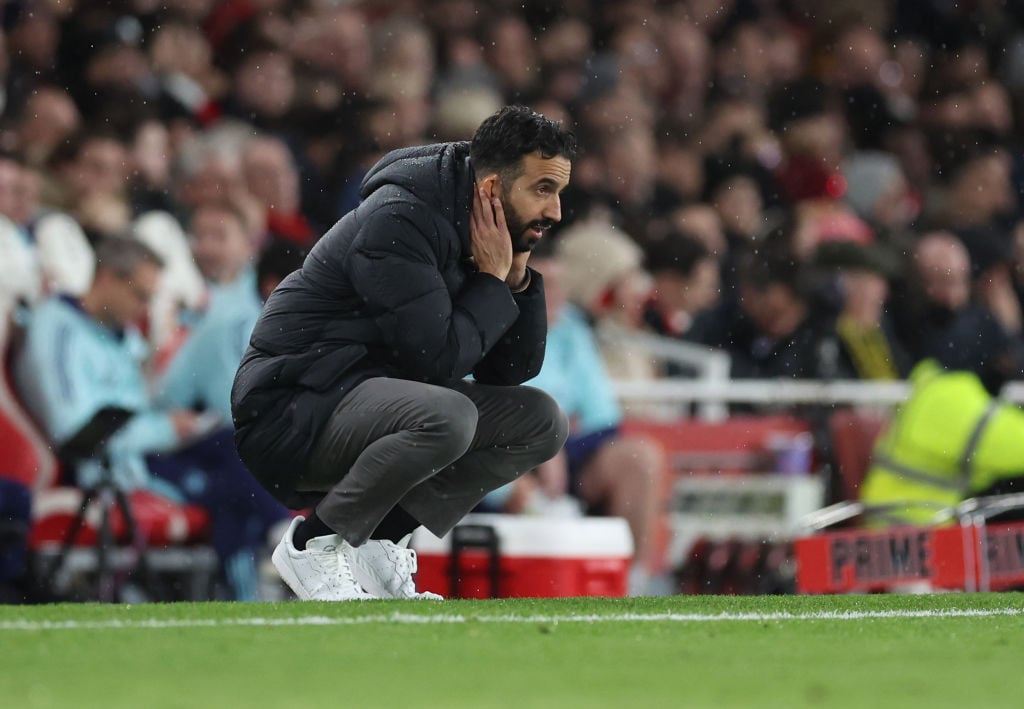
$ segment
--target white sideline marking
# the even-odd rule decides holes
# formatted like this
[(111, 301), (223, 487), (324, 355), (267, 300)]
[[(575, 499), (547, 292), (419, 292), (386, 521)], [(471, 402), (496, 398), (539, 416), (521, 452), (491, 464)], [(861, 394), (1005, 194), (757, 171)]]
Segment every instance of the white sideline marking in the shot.
[(558, 615), (471, 615), (449, 614), (427, 615), (404, 613), (381, 614), (359, 617), (304, 616), (287, 618), (174, 619), (169, 620), (145, 619), (86, 621), (40, 621), (22, 620), (0, 621), (0, 631), (76, 630), (81, 629), (156, 629), (218, 627), (309, 626), (339, 626), (373, 624), (439, 624), (494, 623), (531, 624), (645, 622), (669, 622), (692, 623), (721, 621), (752, 622), (776, 621), (889, 619), (1024, 616), (1024, 608), (1001, 608), (1003, 609), (855, 611), (796, 613), (727, 613), (713, 614), (649, 613)]

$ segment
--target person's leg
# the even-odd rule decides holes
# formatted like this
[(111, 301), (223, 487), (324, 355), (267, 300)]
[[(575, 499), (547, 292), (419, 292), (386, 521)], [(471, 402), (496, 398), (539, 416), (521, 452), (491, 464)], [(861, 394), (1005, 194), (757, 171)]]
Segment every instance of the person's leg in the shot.
[(555, 456), (564, 443), (568, 433), (568, 419), (550, 396), (538, 389), (526, 386), (503, 387), (461, 381), (453, 387), (473, 403), (478, 413), (476, 431), (466, 453), (437, 474), (429, 477), (410, 490), (400, 501), (400, 506), (437, 536), (443, 536), (489, 492), (515, 480), (521, 475)]
[(31, 524), (31, 513), (32, 495), (29, 488), (16, 481), (0, 478), (0, 525), (3, 529), (4, 536), (0, 541), (0, 602), (6, 602), (5, 586), (10, 590), (12, 601), (17, 595), (14, 588), (21, 585), (26, 579), (28, 548), (28, 537)]
[[(462, 457), (473, 441), (478, 421), (477, 408), (469, 398), (454, 389), (399, 379), (375, 378), (362, 383), (346, 396), (335, 410), (314, 447), (309, 468), (296, 485), (299, 490), (322, 490), (327, 492), (316, 508), (316, 516), (351, 545), (358, 546), (367, 540), (393, 508), (415, 487)], [(417, 514), (403, 504), (404, 510), (422, 522)]]
[(626, 518), (634, 539), (636, 567), (645, 570), (650, 569), (654, 522), (657, 514), (657, 497), (665, 463), (663, 451), (656, 444), (643, 438), (617, 436), (603, 443), (579, 472), (579, 495), (588, 504), (602, 507), (611, 515)]
[(245, 468), (237, 454), (230, 429), (222, 429), (178, 451), (149, 456), (147, 462), (151, 473), (173, 485), (188, 501), (204, 507), (210, 514), (212, 530), (212, 543), (222, 563), (225, 576), (236, 600), (256, 600), (256, 552), (265, 542), (269, 528), (289, 517), (289, 512), (263, 489)]
[[(440, 598), (434, 594), (417, 592), (411, 575), (415, 570), (415, 553), (406, 547), (411, 531), (422, 523), (436, 534), (444, 534), (488, 492), (553, 455), (563, 443), (568, 426), (565, 417), (546, 393), (523, 387), (485, 387), (466, 384), (448, 388), (401, 380), (380, 378), (366, 381), (351, 392), (335, 410), (311, 457), (311, 465), (298, 482), (297, 490), (327, 490), (311, 519), (302, 521), (275, 552), (275, 565), (300, 597), (347, 601), (365, 591), (378, 598)], [(323, 543), (342, 550), (330, 558), (341, 566), (321, 569), (317, 554)], [(321, 528), (314, 539), (297, 533), (309, 522)], [(313, 546), (312, 551), (302, 551), (304, 542)], [(326, 587), (343, 589), (335, 594)]]

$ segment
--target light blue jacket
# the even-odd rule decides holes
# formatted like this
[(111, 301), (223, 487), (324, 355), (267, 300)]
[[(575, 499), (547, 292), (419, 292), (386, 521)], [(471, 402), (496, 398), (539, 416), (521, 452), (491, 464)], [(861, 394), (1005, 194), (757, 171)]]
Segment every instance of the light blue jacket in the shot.
[(229, 283), (223, 284), (208, 283), (210, 297), (206, 312), (224, 302), (243, 301), (248, 302), (257, 297), (257, 276), (255, 268), (248, 266), (240, 271), (234, 280)]
[[(146, 454), (173, 449), (178, 443), (171, 416), (153, 408), (141, 366), (148, 350), (140, 333), (132, 328), (120, 334), (104, 326), (83, 311), (74, 299), (63, 296), (48, 299), (35, 308), (31, 314), (24, 345), (15, 364), (15, 383), (26, 406), (43, 427), (48, 439), (58, 447), (69, 440), (104, 406), (117, 406), (137, 412), (124, 427), (111, 437), (107, 449), (114, 479), (126, 488), (163, 487), (152, 483), (143, 458)], [(78, 467), (78, 482), (83, 485), (93, 484), (100, 470), (97, 462), (86, 462)]]
[(621, 409), (616, 399), (597, 344), (591, 328), (581, 311), (571, 305), (566, 305), (555, 323), (549, 326), (545, 357), (540, 374), (526, 384), (542, 389), (552, 396), (573, 422), (573, 435), (583, 435), (618, 425), (622, 418)]
[(247, 292), (239, 291), (230, 297), (223, 297), (214, 301), (172, 359), (158, 389), (158, 401), (173, 407), (207, 410), (220, 414), (226, 424), (231, 422), (230, 394), (234, 377), (249, 342), (250, 335), (262, 309), (262, 304), (254, 288), (250, 287)]

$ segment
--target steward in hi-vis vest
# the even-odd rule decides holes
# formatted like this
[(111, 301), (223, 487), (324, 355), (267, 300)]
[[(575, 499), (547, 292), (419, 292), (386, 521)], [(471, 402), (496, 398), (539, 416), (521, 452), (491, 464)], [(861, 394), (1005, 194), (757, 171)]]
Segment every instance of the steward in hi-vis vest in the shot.
[(893, 510), (870, 522), (874, 525), (930, 523), (941, 507), (953, 507), (967, 497), (1024, 490), (1024, 409), (992, 397), (975, 374), (965, 371), (944, 371), (935, 360), (924, 360), (909, 375), (912, 388), (909, 398), (898, 409), (889, 428), (875, 445), (872, 464), (861, 489), (861, 501), (870, 505), (897, 505)]

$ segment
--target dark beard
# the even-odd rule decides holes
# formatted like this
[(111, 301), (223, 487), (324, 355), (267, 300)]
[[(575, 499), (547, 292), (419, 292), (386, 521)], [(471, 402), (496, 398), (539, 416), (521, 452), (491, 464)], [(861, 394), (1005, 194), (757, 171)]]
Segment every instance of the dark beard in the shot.
[(505, 216), (506, 224), (509, 232), (514, 253), (531, 252), (539, 240), (526, 231), (535, 227), (550, 228), (553, 223), (549, 220), (536, 220), (526, 223), (515, 209), (502, 197), (501, 201)]

